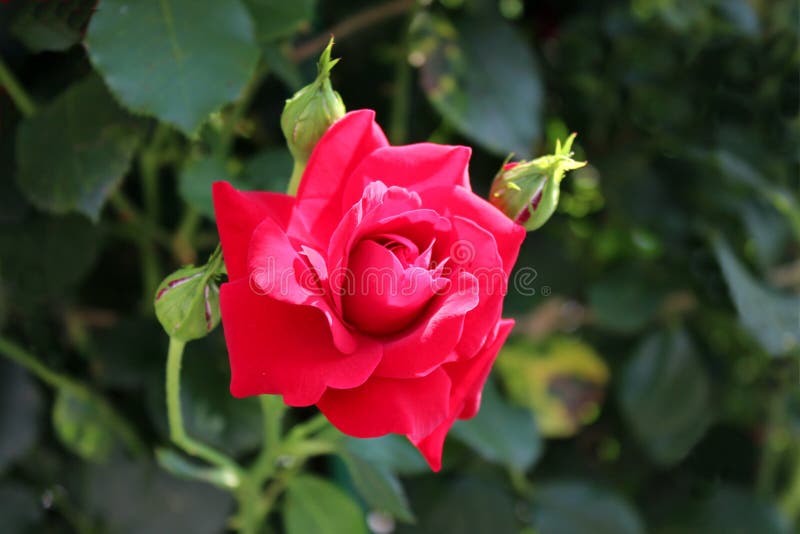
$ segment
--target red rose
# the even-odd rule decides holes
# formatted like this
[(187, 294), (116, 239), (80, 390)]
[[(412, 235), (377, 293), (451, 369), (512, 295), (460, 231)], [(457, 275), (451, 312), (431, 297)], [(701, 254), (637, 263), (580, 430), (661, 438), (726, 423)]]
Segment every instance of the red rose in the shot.
[(456, 418), (470, 418), (477, 412), (483, 383), (514, 322), (500, 318), (509, 274), (526, 231), (471, 191), (468, 176), (469, 148), (426, 143), (390, 147), (371, 110), (350, 112), (331, 127), (314, 148), (296, 197), (268, 192), (239, 192), (225, 182), (214, 183), (214, 204), (229, 280), (221, 289), (221, 312), (232, 372), (231, 392), (235, 397), (279, 393), (290, 406), (316, 405), (339, 430), (352, 436), (374, 437), (391, 433), (406, 434), (436, 471), (440, 468), (443, 440)]

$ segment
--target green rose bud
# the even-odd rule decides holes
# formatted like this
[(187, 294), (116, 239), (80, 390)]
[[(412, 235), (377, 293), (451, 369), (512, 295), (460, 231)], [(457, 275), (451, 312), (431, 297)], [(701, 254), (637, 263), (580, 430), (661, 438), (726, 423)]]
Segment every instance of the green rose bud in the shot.
[(558, 140), (555, 154), (540, 157), (531, 161), (505, 164), (495, 177), (490, 191), (490, 202), (529, 231), (538, 229), (551, 217), (557, 207), (560, 191), (560, 184), (567, 171), (585, 166), (587, 162), (573, 161), (571, 149), (576, 134), (572, 134), (563, 145)]
[(169, 336), (185, 342), (206, 336), (220, 321), (219, 298), (219, 287), (216, 280), (223, 267), (219, 248), (211, 257), (206, 265), (198, 267), (190, 266), (183, 267), (165, 278), (158, 288), (154, 300), (156, 316)]
[(281, 127), (294, 160), (294, 168), (289, 188), (289, 194), (295, 194), (307, 162), (316, 144), (331, 125), (345, 114), (345, 107), (339, 94), (333, 90), (330, 80), (330, 71), (340, 59), (331, 60), (331, 51), (333, 44), (333, 38), (321, 55), (318, 64), (318, 76), (312, 83), (299, 90), (291, 99), (287, 100), (281, 118)]

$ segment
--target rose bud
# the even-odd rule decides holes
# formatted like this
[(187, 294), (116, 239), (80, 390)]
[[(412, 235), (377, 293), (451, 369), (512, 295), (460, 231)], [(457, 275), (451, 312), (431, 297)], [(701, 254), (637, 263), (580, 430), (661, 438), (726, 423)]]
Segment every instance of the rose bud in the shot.
[(340, 95), (332, 89), (329, 73), (340, 59), (331, 60), (331, 51), (333, 44), (333, 38), (328, 45), (321, 55), (318, 64), (318, 74), (315, 80), (295, 93), (293, 97), (287, 100), (281, 118), (281, 127), (294, 160), (294, 168), (290, 184), (290, 195), (295, 193), (306, 164), (317, 142), (334, 122), (344, 116), (346, 110)]
[(206, 265), (198, 267), (190, 266), (183, 267), (165, 278), (157, 289), (154, 301), (154, 305), (157, 318), (169, 336), (185, 342), (204, 337), (220, 323), (219, 299), (219, 288), (215, 278), (222, 270), (221, 255), (217, 250)]
[(526, 162), (516, 162), (505, 164), (493, 181), (490, 194), (490, 201), (513, 220), (530, 231), (538, 229), (551, 217), (557, 207), (560, 191), (560, 183), (566, 172), (585, 166), (587, 162), (573, 161), (571, 149), (576, 134), (572, 134), (562, 146), (560, 140), (557, 141), (555, 153)]

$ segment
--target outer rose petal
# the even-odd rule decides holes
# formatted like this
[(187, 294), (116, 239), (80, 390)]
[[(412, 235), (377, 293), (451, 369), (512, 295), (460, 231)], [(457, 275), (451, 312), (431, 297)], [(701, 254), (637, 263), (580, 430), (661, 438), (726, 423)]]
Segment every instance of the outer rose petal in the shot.
[(441, 368), (424, 377), (405, 380), (372, 377), (360, 387), (346, 390), (328, 389), (317, 404), (318, 408), (323, 412), (333, 425), (346, 434), (360, 438), (376, 437), (391, 433), (419, 436), (427, 435), (447, 419), (451, 392), (451, 380)]
[(226, 266), (230, 281), (247, 276), (247, 258), (250, 241), (254, 229), (266, 218), (272, 218), (284, 231), (288, 226), (295, 203), (294, 197), (277, 193), (265, 192), (245, 192), (236, 190), (228, 182), (215, 182), (212, 189), (215, 214)]
[(228, 349), (232, 374), (231, 392), (236, 398), (260, 394), (281, 394), (286, 403), (293, 406), (307, 406), (317, 402), (327, 387), (352, 388), (362, 385), (369, 377), (381, 358), (380, 344), (365, 339), (352, 354), (343, 354), (334, 347), (329, 327), (323, 313), (314, 307), (292, 305), (269, 297), (256, 295), (251, 289), (247, 279), (241, 279), (221, 286), (220, 302), (224, 332)]
[(369, 154), (379, 148), (388, 146), (388, 141), (380, 128), (374, 121), (375, 112), (371, 110), (359, 110), (348, 113), (330, 127), (314, 148), (299, 186), (297, 198), (298, 213), (292, 222), (289, 234), (310, 235), (317, 239), (317, 244), (326, 243), (343, 214), (341, 199), (346, 179), (355, 167)]
[(470, 147), (441, 145), (429, 143), (419, 143), (405, 146), (390, 146), (376, 150), (363, 159), (360, 165), (355, 168), (347, 181), (342, 198), (342, 210), (346, 210), (361, 198), (363, 189), (371, 182), (380, 181), (389, 186), (400, 186), (419, 193), (424, 202), (426, 192), (438, 188), (460, 186), (469, 190), (468, 164), (471, 153)]
[(479, 197), (470, 191), (457, 187), (452, 190), (452, 195), (447, 199), (449, 211), (452, 215), (459, 215), (476, 223), (493, 235), (507, 275), (509, 275), (516, 261), (520, 246), (526, 234), (524, 227), (512, 221), (509, 217), (485, 200)]
[(451, 379), (453, 385), (450, 400), (450, 416), (428, 435), (419, 439), (409, 435), (410, 440), (419, 450), (434, 471), (440, 471), (442, 454), (445, 437), (457, 418), (469, 418), (475, 415), (480, 402), (480, 395), (488, 375), (500, 349), (507, 338), (514, 324), (514, 320), (500, 320), (496, 337), (488, 344), (478, 356), (466, 361), (447, 364), (443, 367)]

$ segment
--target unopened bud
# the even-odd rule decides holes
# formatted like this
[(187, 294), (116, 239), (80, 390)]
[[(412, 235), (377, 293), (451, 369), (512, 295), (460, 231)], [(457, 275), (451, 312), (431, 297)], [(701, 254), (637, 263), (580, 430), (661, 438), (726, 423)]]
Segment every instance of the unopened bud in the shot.
[(511, 163), (505, 164), (495, 177), (490, 191), (490, 202), (519, 224), (523, 225), (529, 231), (538, 229), (551, 217), (557, 206), (560, 193), (560, 184), (567, 171), (585, 166), (587, 162), (573, 161), (571, 149), (576, 134), (572, 134), (563, 145), (557, 140), (555, 153), (526, 162)]
[(218, 250), (212, 256), (207, 264), (199, 267), (189, 266), (181, 268), (165, 278), (158, 288), (154, 300), (154, 305), (157, 318), (169, 336), (185, 342), (206, 336), (220, 321), (219, 298), (219, 288), (216, 279), (222, 266), (221, 255)]
[(299, 176), (304, 168), (316, 144), (331, 125), (345, 114), (345, 107), (339, 94), (333, 90), (330, 80), (330, 71), (340, 59), (331, 60), (331, 49), (333, 45), (333, 38), (321, 55), (318, 64), (318, 74), (315, 80), (295, 93), (293, 97), (287, 100), (281, 118), (281, 127), (295, 162), (295, 172), (291, 180), (299, 182)]

